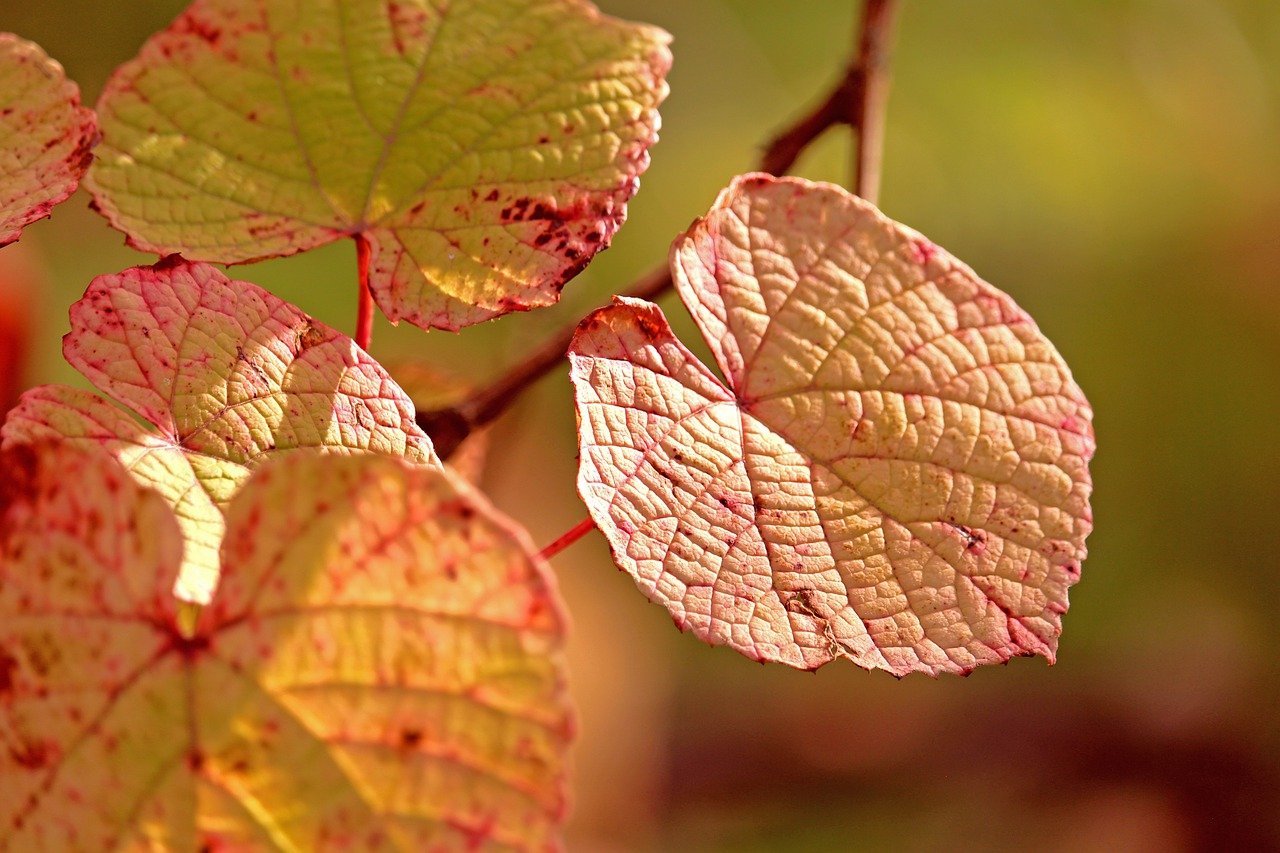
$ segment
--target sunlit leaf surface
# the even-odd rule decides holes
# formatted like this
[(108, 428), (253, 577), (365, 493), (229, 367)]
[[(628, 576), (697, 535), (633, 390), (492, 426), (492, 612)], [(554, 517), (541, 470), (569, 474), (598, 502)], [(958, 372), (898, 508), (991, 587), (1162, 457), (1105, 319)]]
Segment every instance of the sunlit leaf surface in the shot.
[(105, 139), (89, 181), (101, 210), (141, 249), (226, 263), (288, 255), (357, 234), (373, 247), (371, 286), (384, 313), (420, 325), (455, 329), (505, 313), (555, 302), (562, 286), (610, 241), (649, 161), (670, 61), (666, 32), (605, 17), (585, 0), (265, 0), (198, 0), (111, 79), (99, 103)]
[(893, 674), (962, 672), (1021, 654), (1054, 658), (1070, 587), (1078, 578), (1091, 522), (1088, 462), (1094, 450), (1090, 407), (1061, 358), (1023, 310), (945, 251), (836, 186), (751, 174), (735, 181), (671, 251), (675, 282), (724, 375), (719, 379), (677, 340), (657, 306), (625, 298), (585, 319), (570, 350), (580, 423), (580, 491), (618, 561), (650, 599), (665, 605), (681, 628), (754, 658), (812, 670), (840, 656)]
[(526, 539), (473, 492), (442, 470), (384, 457), (299, 453), (271, 459), (232, 500), (223, 552), (226, 570), (216, 597), (189, 638), (180, 631), (172, 587), (183, 540), (167, 501), (129, 475), (111, 455), (94, 446), (39, 442), (4, 450), (0, 498), (0, 814), (0, 838), (10, 850), (312, 850), (545, 849), (555, 845), (564, 810), (565, 751), (572, 727), (563, 687), (562, 621), (551, 580)]
[(93, 111), (81, 106), (78, 87), (66, 79), (62, 67), (43, 53), (39, 46), (8, 33), (0, 33), (0, 247), (18, 239), (24, 226), (49, 214), (50, 210), (73, 193), (93, 157), (90, 152), (98, 137)]
[(177, 594), (193, 603), (207, 603), (216, 582), (223, 523), (221, 510), (255, 463), (274, 451), (314, 447), (345, 453), (369, 451), (434, 464), (430, 441), (415, 424), (413, 406), (389, 375), (349, 338), (249, 282), (232, 281), (212, 266), (172, 260), (96, 278), (71, 310), (72, 329), (63, 341), (66, 359), (109, 397), (149, 421), (148, 427), (107, 401), (83, 390), (47, 385), (27, 392), (5, 422), (2, 434), (5, 445), (57, 436), (91, 441), (110, 448), (138, 478), (166, 496), (174, 504), (188, 542)]

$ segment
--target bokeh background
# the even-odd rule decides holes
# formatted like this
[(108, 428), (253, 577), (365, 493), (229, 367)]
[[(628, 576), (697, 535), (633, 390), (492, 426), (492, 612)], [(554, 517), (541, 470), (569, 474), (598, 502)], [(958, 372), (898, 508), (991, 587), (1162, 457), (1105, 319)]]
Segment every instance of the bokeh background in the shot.
[[(602, 538), (592, 535), (553, 561), (575, 621), (570, 666), (581, 718), (571, 849), (592, 851), (945, 849), (1164, 850), (1280, 848), (1280, 681), (1274, 621), (1280, 600), (1280, 7), (1274, 0), (903, 0), (894, 62), (881, 207), (948, 248), (1027, 307), (1064, 354), (1097, 411), (1095, 531), (1055, 667), (1024, 659), (961, 679), (894, 678), (836, 663), (814, 675), (761, 666), (683, 635), (612, 566)], [(422, 360), (482, 383), (552, 330), (582, 315), (664, 258), (669, 243), (735, 173), (750, 169), (769, 134), (824, 92), (850, 53), (858, 3), (850, 0), (601, 0), (608, 12), (665, 26), (674, 34), (676, 61), (653, 164), (614, 247), (569, 286), (559, 307), (502, 319), (458, 336), (379, 325), (373, 353), (385, 361)], [(67, 311), (93, 275), (147, 261), (87, 209), (83, 192), (0, 254), (0, 394), (45, 381), (83, 383), (59, 358)], [(498, 504), (547, 542), (586, 515), (573, 490), (576, 465), (570, 389), (563, 369), (525, 397), (496, 429), (484, 482)], [(94, 102), (109, 72), (182, 9), (184, 0), (2, 2), (0, 26), (42, 43)], [(235, 270), (348, 332), (354, 317), (354, 249), (344, 245)], [(848, 178), (849, 135), (834, 130), (797, 165), (801, 175), (843, 182)], [(672, 297), (663, 300), (686, 341), (697, 335)]]

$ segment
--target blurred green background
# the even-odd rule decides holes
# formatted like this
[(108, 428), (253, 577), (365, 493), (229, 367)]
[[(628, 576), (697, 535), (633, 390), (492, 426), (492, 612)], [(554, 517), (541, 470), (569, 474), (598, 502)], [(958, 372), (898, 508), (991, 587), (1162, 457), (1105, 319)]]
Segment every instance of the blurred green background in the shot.
[[(1280, 443), (1280, 4), (1272, 0), (903, 0), (894, 62), (881, 207), (948, 248), (1026, 306), (1067, 358), (1096, 410), (1095, 534), (1066, 622), (1058, 666), (1023, 659), (961, 679), (893, 678), (834, 663), (816, 675), (760, 666), (684, 636), (613, 567), (601, 537), (593, 535), (554, 560), (575, 621), (570, 664), (581, 717), (571, 849), (594, 851), (916, 849), (1170, 850), (1280, 848), (1280, 674), (1268, 626), (1280, 601)], [(859, 4), (850, 0), (603, 0), (607, 12), (662, 25), (674, 33), (676, 61), (654, 161), (614, 247), (569, 286), (559, 307), (502, 319), (458, 336), (379, 325), (372, 349), (382, 360), (423, 359), (480, 382), (665, 258), (667, 245), (737, 172), (751, 169), (763, 141), (828, 87), (849, 54)], [(9, 344), (27, 343), (21, 383), (80, 382), (58, 354), (68, 308), (92, 276), (146, 261), (89, 210), (83, 192), (0, 254), (0, 312)], [(570, 390), (563, 369), (524, 398), (497, 430), (484, 481), (497, 502), (545, 542), (580, 520)], [(42, 43), (94, 101), (108, 73), (184, 7), (184, 0), (45, 0), (0, 5), (0, 27)], [(235, 270), (348, 332), (354, 318), (354, 250), (345, 245)], [(835, 131), (813, 148), (796, 169), (810, 178), (846, 181), (849, 134)], [(683, 309), (663, 300), (686, 341), (696, 337)]]

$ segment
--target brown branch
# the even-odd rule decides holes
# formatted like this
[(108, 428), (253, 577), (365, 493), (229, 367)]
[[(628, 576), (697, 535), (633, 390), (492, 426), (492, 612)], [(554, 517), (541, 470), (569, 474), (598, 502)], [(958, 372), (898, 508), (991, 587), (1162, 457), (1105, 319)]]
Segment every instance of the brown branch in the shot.
[(855, 74), (858, 82), (856, 95), (847, 101), (847, 121), (857, 132), (853, 170), (853, 191), (874, 205), (878, 203), (884, 143), (884, 133), (890, 82), (890, 60), (892, 37), (897, 8), (897, 0), (867, 0), (864, 8)]
[[(865, 0), (858, 50), (832, 92), (812, 111), (798, 119), (766, 145), (759, 169), (777, 176), (788, 172), (805, 149), (827, 129), (841, 123), (860, 130), (855, 161), (853, 185), (858, 193), (874, 203), (877, 194), (883, 146), (884, 113), (888, 94), (889, 43), (898, 0)], [(562, 362), (577, 328), (576, 322), (560, 330), (493, 383), (456, 406), (417, 414), (417, 423), (432, 439), (438, 455), (445, 460), (469, 434), (497, 419), (526, 390)], [(666, 265), (647, 274), (626, 292), (626, 296), (653, 301), (673, 285), (670, 271)]]
[(789, 171), (806, 148), (832, 126), (845, 124), (857, 132), (851, 184), (855, 192), (873, 203), (877, 202), (883, 149), (884, 121), (890, 83), (889, 64), (893, 28), (897, 10), (897, 0), (866, 0), (859, 28), (859, 45), (841, 77), (822, 101), (771, 140), (764, 150), (761, 169), (777, 176)]
[[(441, 459), (447, 459), (468, 435), (495, 420), (530, 386), (547, 374), (563, 361), (579, 323), (575, 322), (564, 327), (490, 385), (456, 406), (418, 413), (417, 423), (432, 439), (436, 452)], [(629, 297), (651, 302), (673, 285), (670, 270), (665, 265), (642, 278), (624, 294)]]

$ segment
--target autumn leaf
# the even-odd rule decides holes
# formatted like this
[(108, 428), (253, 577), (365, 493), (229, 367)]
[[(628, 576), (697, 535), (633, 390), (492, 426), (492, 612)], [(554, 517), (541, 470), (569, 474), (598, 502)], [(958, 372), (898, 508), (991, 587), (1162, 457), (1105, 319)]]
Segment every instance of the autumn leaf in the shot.
[(349, 338), (249, 282), (233, 281), (212, 266), (173, 259), (96, 278), (71, 310), (71, 331), (64, 339), (64, 356), (110, 398), (150, 422), (147, 428), (120, 408), (86, 391), (63, 386), (43, 386), (25, 393), (0, 432), (5, 446), (45, 438), (62, 437), (106, 446), (144, 483), (157, 489), (176, 509), (188, 545), (176, 592), (183, 600), (206, 604), (216, 583), (223, 522), (221, 510), (258, 461), (274, 451), (319, 447), (335, 452), (372, 452), (435, 464), (429, 438), (415, 425), (413, 406), (387, 373)]
[(606, 245), (622, 222), (656, 136), (670, 57), (666, 32), (603, 16), (586, 0), (318, 0), (314, 2), (199, 0), (112, 77), (99, 103), (105, 139), (89, 182), (101, 211), (140, 249), (232, 264), (288, 255), (354, 235), (372, 248), (371, 288), (389, 319), (454, 330), (512, 311), (555, 303), (563, 285)]
[(0, 33), (0, 247), (17, 240), (25, 226), (48, 215), (53, 207), (72, 195), (92, 158), (91, 150), (97, 140), (97, 125), (92, 111), (80, 105), (79, 88), (66, 78), (61, 66), (47, 56), (38, 45), (8, 33)]
[(624, 298), (584, 320), (570, 349), (580, 425), (579, 490), (621, 568), (685, 630), (754, 658), (812, 670), (838, 657), (892, 674), (961, 672), (1018, 655), (1041, 654), (1053, 662), (1071, 585), (1077, 580), (1091, 522), (1088, 462), (1094, 451), (1090, 407), (1061, 358), (1024, 310), (948, 253), (836, 186), (751, 174), (737, 179), (672, 248), (673, 278), (726, 379), (722, 382), (677, 340), (657, 306)]
[(12, 850), (457, 849), (487, 846), (529, 850), (554, 847), (565, 811), (564, 773), (572, 722), (564, 690), (563, 620), (551, 578), (524, 535), (446, 471), (384, 457), (299, 453), (275, 458), (259, 469), (232, 502), (223, 550), (227, 569), (216, 597), (189, 638), (180, 631), (171, 587), (183, 542), (167, 500), (139, 483), (102, 449), (57, 441), (10, 448), (0, 456), (6, 475), (0, 495), (0, 778), (0, 838)]

